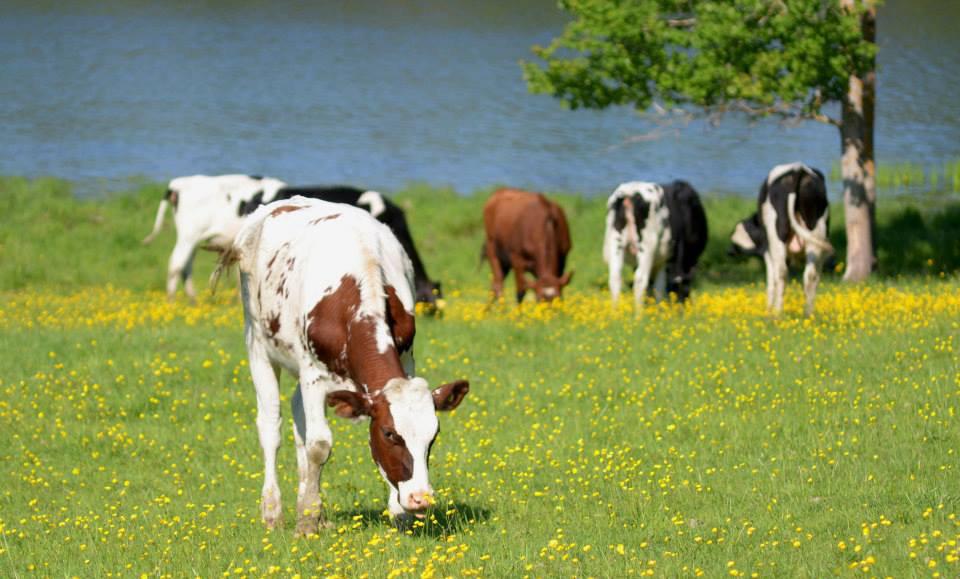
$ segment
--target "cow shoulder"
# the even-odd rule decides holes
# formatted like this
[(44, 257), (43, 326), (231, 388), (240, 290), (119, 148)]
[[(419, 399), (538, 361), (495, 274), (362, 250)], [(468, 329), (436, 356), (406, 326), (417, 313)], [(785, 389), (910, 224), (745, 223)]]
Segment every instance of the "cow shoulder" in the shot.
[(344, 275), (341, 279), (338, 287), (324, 296), (315, 304), (307, 315), (306, 344), (320, 362), (333, 372), (343, 377), (348, 372), (346, 352), (348, 337), (348, 321), (359, 309), (361, 297), (359, 285), (353, 276)]

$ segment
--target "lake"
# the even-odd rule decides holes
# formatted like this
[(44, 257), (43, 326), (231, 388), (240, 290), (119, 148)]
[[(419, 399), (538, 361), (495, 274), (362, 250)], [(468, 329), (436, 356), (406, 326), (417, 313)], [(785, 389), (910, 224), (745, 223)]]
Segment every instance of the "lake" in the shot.
[[(686, 178), (703, 191), (754, 195), (766, 171), (774, 164), (801, 159), (826, 171), (840, 158), (838, 130), (812, 122), (788, 130), (773, 119), (754, 124), (731, 116), (716, 127), (700, 122), (664, 130), (628, 109), (569, 112), (551, 97), (528, 94), (517, 61), (532, 58), (530, 47), (558, 35), (565, 18), (552, 1), (472, 2), (463, 0), (210, 2), (165, 1), (64, 2), (5, 0), (0, 10), (0, 175), (50, 175), (78, 181), (80, 195), (97, 195), (137, 178), (161, 180), (192, 173), (262, 173), (299, 184), (346, 183), (391, 191), (413, 182), (447, 185), (464, 194), (501, 183), (542, 190), (606, 194), (622, 181)], [(878, 160), (936, 165), (960, 155), (960, 39), (953, 28), (960, 19), (960, 2), (929, 0), (887, 0), (879, 16)]]

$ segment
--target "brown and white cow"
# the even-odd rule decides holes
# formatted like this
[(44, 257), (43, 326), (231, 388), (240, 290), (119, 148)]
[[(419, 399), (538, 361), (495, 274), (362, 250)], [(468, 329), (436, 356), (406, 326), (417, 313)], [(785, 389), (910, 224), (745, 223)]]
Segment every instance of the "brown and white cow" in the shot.
[(323, 522), (320, 509), (319, 483), (322, 468), (331, 454), (332, 435), (325, 416), (324, 404), (332, 405), (339, 416), (350, 418), (370, 417), (370, 444), (372, 456), (389, 486), (389, 511), (395, 516), (420, 513), (433, 502), (427, 469), (430, 449), (439, 429), (436, 412), (456, 409), (470, 388), (467, 381), (459, 380), (430, 390), (425, 379), (414, 376), (413, 342), (415, 331), (412, 266), (392, 232), (363, 209), (296, 197), (261, 207), (248, 218), (220, 267), (239, 261), (249, 363), (258, 401), (257, 426), (266, 464), (261, 506), (263, 520), (271, 528), (281, 521), (281, 503), (275, 468), (281, 425), (278, 375), (281, 368), (299, 379), (292, 406), (299, 473), (297, 533), (313, 534)]
[[(484, 206), (484, 221), (486, 233), (485, 254), (491, 265), (493, 276), (492, 288), (495, 300), (502, 296), (504, 278), (513, 268), (516, 280), (516, 295), (518, 303), (522, 301), (528, 287), (532, 287), (538, 301), (549, 301), (560, 296), (564, 286), (568, 285), (572, 276), (572, 271), (564, 273), (566, 257), (572, 247), (567, 220), (561, 207), (540, 193), (504, 188), (494, 192)], [(526, 272), (532, 273), (536, 279), (531, 281), (526, 278)]]

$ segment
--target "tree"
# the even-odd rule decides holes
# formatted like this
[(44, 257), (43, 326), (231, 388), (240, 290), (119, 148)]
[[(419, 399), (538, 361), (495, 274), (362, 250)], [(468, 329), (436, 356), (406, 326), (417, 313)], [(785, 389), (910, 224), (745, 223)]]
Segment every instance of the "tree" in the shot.
[[(642, 112), (654, 107), (661, 111), (692, 105), (698, 114), (718, 119), (726, 112), (737, 111), (753, 117), (777, 116), (789, 123), (811, 119), (838, 127), (841, 138), (841, 163), (848, 244), (845, 280), (858, 281), (867, 278), (874, 265), (873, 218), (876, 198), (873, 150), (873, 118), (875, 75), (875, 20), (877, 0), (560, 0), (560, 6), (574, 17), (547, 47), (532, 47), (543, 63), (521, 63), (530, 91), (552, 95), (572, 108), (605, 108), (612, 105), (631, 105)], [(840, 103), (840, 119), (823, 111), (826, 103)]]

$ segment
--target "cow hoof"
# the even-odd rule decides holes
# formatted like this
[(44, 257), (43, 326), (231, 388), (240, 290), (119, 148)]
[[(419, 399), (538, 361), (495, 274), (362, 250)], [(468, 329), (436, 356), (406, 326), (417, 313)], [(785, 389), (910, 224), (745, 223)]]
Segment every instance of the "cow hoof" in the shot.
[(299, 536), (306, 537), (312, 535), (318, 535), (321, 530), (331, 530), (335, 528), (334, 524), (321, 517), (319, 520), (311, 518), (302, 518), (297, 522), (296, 533)]
[(269, 495), (265, 498), (261, 499), (261, 511), (262, 519), (267, 528), (271, 530), (278, 527), (282, 527), (283, 523), (283, 516), (281, 502), (277, 500), (276, 495)]
[(264, 515), (263, 521), (268, 530), (273, 530), (277, 528), (282, 528), (283, 524), (283, 520), (282, 515), (270, 516)]

